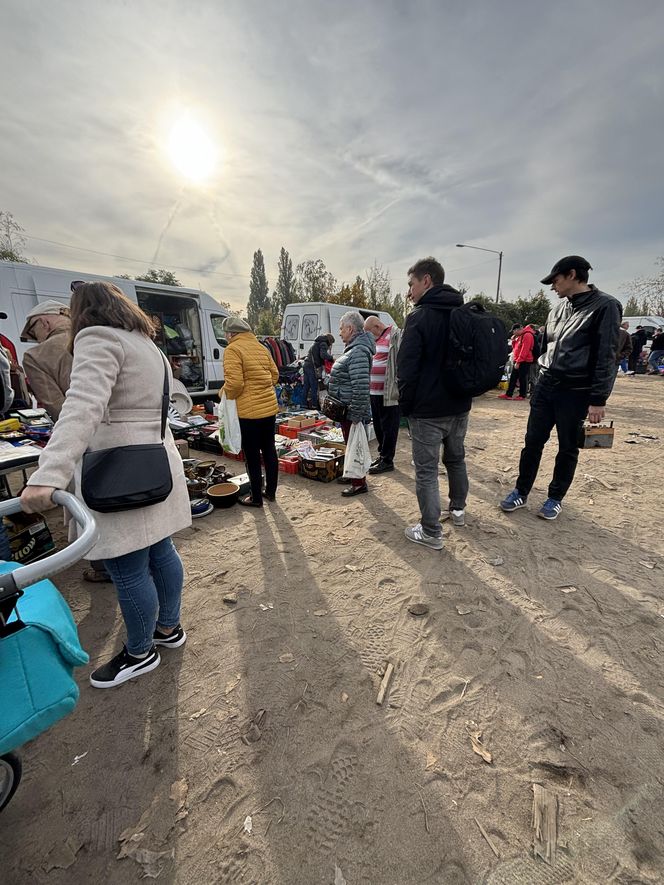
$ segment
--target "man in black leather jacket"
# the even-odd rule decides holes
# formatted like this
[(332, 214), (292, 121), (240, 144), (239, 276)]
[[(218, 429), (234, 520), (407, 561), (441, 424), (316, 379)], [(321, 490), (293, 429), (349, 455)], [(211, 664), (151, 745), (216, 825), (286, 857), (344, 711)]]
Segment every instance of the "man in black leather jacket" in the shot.
[(588, 283), (588, 271), (592, 269), (587, 260), (579, 256), (568, 256), (555, 263), (551, 273), (541, 281), (558, 294), (560, 301), (548, 315), (539, 362), (540, 373), (537, 385), (531, 399), (531, 407), (516, 487), (500, 504), (502, 511), (510, 512), (524, 506), (539, 469), (543, 449), (554, 427), (557, 431), (559, 446), (547, 499), (538, 514), (542, 518), (554, 520), (562, 510), (562, 501), (572, 482), (577, 464), (582, 424), (586, 416), (591, 424), (599, 423), (605, 417), (605, 405), (613, 385), (622, 308), (620, 302)]

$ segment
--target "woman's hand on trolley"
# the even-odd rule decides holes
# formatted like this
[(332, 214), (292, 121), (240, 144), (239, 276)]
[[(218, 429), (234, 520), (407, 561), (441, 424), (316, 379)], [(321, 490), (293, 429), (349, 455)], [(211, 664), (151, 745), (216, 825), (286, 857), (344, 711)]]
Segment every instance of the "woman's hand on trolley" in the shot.
[(27, 513), (38, 513), (55, 507), (56, 506), (52, 500), (52, 496), (56, 488), (47, 486), (36, 486), (27, 486), (21, 494), (20, 498), (22, 510)]

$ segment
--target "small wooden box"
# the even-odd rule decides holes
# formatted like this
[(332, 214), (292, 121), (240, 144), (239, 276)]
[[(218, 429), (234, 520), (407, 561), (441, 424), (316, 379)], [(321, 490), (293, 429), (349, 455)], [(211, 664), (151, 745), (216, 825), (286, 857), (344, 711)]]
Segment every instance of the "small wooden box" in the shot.
[(587, 449), (592, 448), (609, 448), (613, 447), (614, 433), (613, 421), (609, 426), (603, 425), (584, 425), (583, 430), (583, 448)]

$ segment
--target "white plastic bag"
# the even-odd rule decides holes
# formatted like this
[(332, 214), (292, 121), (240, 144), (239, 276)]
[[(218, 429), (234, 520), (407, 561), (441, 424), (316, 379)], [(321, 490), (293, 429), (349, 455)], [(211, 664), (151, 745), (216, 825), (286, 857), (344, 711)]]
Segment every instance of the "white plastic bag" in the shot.
[(345, 452), (343, 478), (361, 479), (366, 476), (372, 461), (366, 430), (363, 423), (359, 422), (352, 424)]
[(219, 440), (223, 448), (234, 454), (238, 454), (241, 450), (242, 446), (241, 437), (241, 432), (237, 410), (236, 400), (227, 400), (225, 393), (222, 392), (221, 398), (218, 409), (219, 421)]

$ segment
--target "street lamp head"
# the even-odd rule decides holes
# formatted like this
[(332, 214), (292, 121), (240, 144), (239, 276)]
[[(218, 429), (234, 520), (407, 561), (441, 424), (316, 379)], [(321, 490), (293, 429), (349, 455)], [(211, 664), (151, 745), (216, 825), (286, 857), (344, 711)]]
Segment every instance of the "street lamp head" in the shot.
[(465, 244), (456, 244), (457, 249), (458, 248), (462, 248), (465, 247)]

